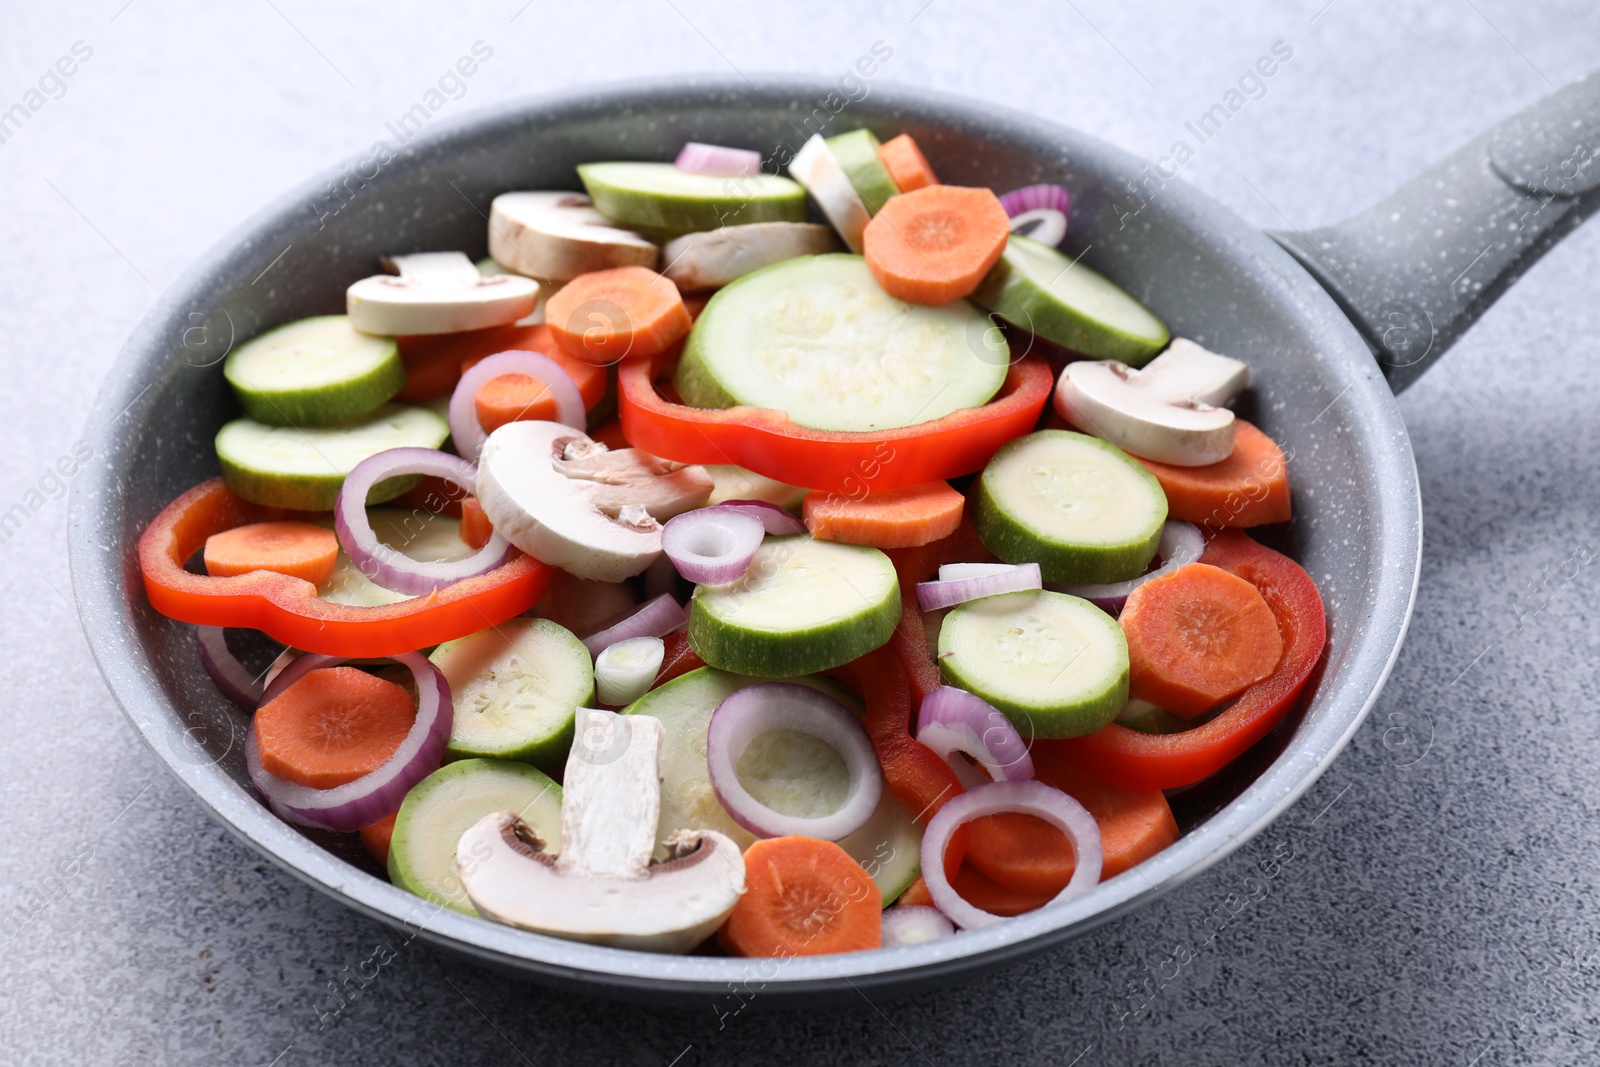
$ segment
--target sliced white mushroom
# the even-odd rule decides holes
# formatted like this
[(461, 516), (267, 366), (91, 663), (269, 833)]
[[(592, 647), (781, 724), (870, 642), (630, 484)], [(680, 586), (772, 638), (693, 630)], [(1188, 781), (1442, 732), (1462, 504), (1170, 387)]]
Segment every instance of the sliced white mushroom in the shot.
[(352, 284), (347, 291), (347, 310), (352, 326), (365, 333), (385, 335), (410, 335), (452, 333), (508, 324), (534, 312), (540, 287), (535, 280), (515, 275), (482, 276), (467, 255), (456, 251), (386, 257), (383, 265), (396, 273), (372, 276)]
[(537, 421), (507, 423), (489, 436), (480, 454), (476, 484), (477, 498), (495, 530), (520, 549), (579, 578), (615, 583), (643, 571), (662, 554), (661, 524), (675, 515), (705, 505), (714, 483), (704, 467), (665, 461), (636, 449), (612, 450), (563, 424)]
[(1108, 441), (1132, 455), (1177, 466), (1205, 466), (1227, 458), (1234, 446), (1235, 418), (1224, 406), (1249, 385), (1249, 368), (1243, 362), (1211, 352), (1186, 339), (1177, 339), (1160, 355), (1140, 370), (1116, 361), (1083, 361), (1068, 364), (1062, 373), (1055, 395), (1055, 409), (1074, 426)]
[(515, 192), (498, 195), (491, 203), (488, 240), (491, 257), (509, 272), (562, 282), (589, 272), (629, 265), (654, 267), (660, 252), (657, 246), (636, 233), (616, 226), (592, 206), (587, 196), (570, 192)]
[(789, 166), (790, 177), (805, 187), (823, 214), (853, 252), (860, 254), (863, 248), (863, 232), (871, 217), (867, 208), (829, 147), (820, 135), (813, 135), (794, 156)]
[(683, 292), (717, 288), (764, 267), (800, 256), (842, 251), (842, 246), (831, 227), (815, 223), (767, 222), (732, 226), (688, 234), (673, 240), (662, 248), (663, 272)]
[(646, 951), (685, 953), (702, 943), (722, 924), (745, 890), (745, 871), (740, 849), (727, 837), (714, 831), (681, 831), (669, 841), (669, 858), (652, 862), (660, 804), (659, 759), (663, 732), (659, 719), (580, 708), (577, 714), (576, 737), (564, 772), (560, 854), (554, 855), (514, 812), (488, 815), (463, 833), (456, 850), (461, 881), (476, 909), (488, 919), (564, 938)]

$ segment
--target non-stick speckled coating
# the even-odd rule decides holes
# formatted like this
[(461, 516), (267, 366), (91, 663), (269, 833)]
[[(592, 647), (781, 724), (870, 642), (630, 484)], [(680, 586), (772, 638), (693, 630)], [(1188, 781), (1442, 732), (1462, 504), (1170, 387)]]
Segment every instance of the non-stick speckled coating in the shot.
[(855, 995), (853, 988), (905, 992), (1046, 948), (1159, 895), (1213, 863), (1258, 831), (1313, 782), (1356, 728), (1383, 683), (1404, 634), (1418, 572), (1421, 532), (1415, 468), (1394, 400), (1360, 337), (1306, 273), (1273, 242), (1178, 180), (1144, 190), (1141, 210), (1125, 188), (1148, 174), (1135, 157), (1080, 134), (1012, 111), (928, 92), (881, 86), (831, 119), (828, 134), (865, 124), (882, 134), (910, 131), (945, 181), (1007, 188), (1039, 180), (1065, 183), (1075, 197), (1067, 249), (1147, 302), (1180, 335), (1249, 361), (1256, 381), (1240, 410), (1289, 449), (1297, 519), (1266, 539), (1299, 559), (1321, 586), (1331, 621), (1326, 668), (1299, 724), (1240, 761), (1257, 779), (1235, 772), (1178, 804), (1193, 827), (1175, 846), (1081, 899), (931, 945), (779, 962), (646, 955), (561, 941), (437, 909), (385, 883), (346, 842), (311, 839), (266, 811), (247, 783), (241, 751), (245, 720), (212, 686), (197, 663), (190, 628), (155, 614), (144, 601), (133, 550), (142, 527), (178, 493), (217, 472), (210, 438), (236, 411), (217, 364), (229, 343), (302, 316), (342, 311), (343, 291), (387, 253), (450, 249), (484, 255), (488, 201), (511, 188), (577, 188), (575, 164), (598, 159), (670, 159), (686, 139), (794, 151), (828, 113), (822, 102), (835, 87), (818, 80), (760, 79), (755, 90), (742, 81), (698, 79), (625, 84), (493, 109), (420, 135), (374, 176), (371, 151), (291, 193), (230, 235), (171, 289), (129, 340), (92, 413), (86, 441), (108, 461), (80, 474), (73, 492), (70, 539), (75, 593), (94, 654), (121, 706), (149, 744), (206, 807), (237, 836), (298, 877), (370, 915), (410, 924), (429, 942), (531, 979), (637, 999), (668, 1000), (743, 986), (768, 1005)]

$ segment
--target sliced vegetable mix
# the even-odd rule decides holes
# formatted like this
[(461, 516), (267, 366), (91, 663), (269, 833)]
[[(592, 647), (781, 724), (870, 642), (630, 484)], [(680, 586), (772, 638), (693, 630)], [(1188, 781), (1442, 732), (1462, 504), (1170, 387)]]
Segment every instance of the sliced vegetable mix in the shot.
[[(453, 251), (397, 250), (346, 291), (347, 314), (287, 322), (237, 347), (221, 370), (240, 412), (219, 413), (218, 476), (177, 496), (141, 533), (137, 559), (151, 606), (194, 627), (197, 657), (223, 697), (247, 713), (245, 766), (268, 805), (290, 823), (355, 835), (396, 886), (460, 911), (542, 933), (644, 951), (782, 957), (921, 945), (1091, 892), (1176, 842), (1180, 829), (1164, 793), (1217, 774), (1290, 717), (1324, 653), (1326, 622), (1317, 587), (1299, 566), (1241, 531), (1290, 519), (1289, 455), (1225, 406), (1272, 370), (1174, 338), (1144, 303), (1058, 247), (1070, 233), (1071, 193), (1050, 183), (1005, 191), (941, 183), (915, 140), (858, 129), (810, 139), (780, 175), (751, 148), (688, 143), (674, 162), (584, 162), (575, 176), (587, 192), (506, 190), (490, 206), (488, 261)], [(257, 630), (287, 647), (263, 677), (230, 650), (225, 628)], [(1077, 354), (1058, 375), (1030, 350), (1036, 337)]]

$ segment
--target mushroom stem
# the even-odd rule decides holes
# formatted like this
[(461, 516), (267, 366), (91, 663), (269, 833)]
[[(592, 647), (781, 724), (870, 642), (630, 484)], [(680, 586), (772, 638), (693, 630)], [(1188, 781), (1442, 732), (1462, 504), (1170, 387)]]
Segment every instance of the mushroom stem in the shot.
[(559, 872), (598, 877), (643, 878), (654, 850), (660, 803), (657, 769), (663, 736), (660, 720), (647, 716), (626, 716), (602, 710), (578, 709), (575, 727), (576, 734), (563, 777), (562, 850), (555, 864)]

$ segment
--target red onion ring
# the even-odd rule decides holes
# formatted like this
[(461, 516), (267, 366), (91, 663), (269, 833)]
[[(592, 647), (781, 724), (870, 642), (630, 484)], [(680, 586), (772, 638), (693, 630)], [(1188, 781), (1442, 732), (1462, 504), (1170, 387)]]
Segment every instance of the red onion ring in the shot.
[[(410, 789), (440, 766), (453, 726), (453, 704), (449, 687), (442, 674), (419, 652), (410, 652), (388, 657), (412, 670), (419, 694), (416, 720), (394, 754), (378, 768), (353, 782), (323, 790), (286, 781), (265, 770), (260, 761), (254, 721), (246, 734), (244, 749), (247, 770), (253, 785), (285, 820), (301, 825), (348, 833), (374, 823), (396, 810)], [(305, 654), (293, 662), (267, 687), (261, 702), (263, 706), (312, 670), (337, 666), (348, 661), (345, 657)]]
[(1026, 212), (1043, 208), (1056, 210), (1065, 216), (1070, 214), (1071, 199), (1068, 190), (1059, 185), (1045, 183), (1021, 187), (1000, 196), (999, 201), (1009, 217), (1013, 219)]
[(1006, 573), (1015, 565), (1000, 563), (989, 563), (959, 562), (958, 563), (942, 564), (938, 571), (938, 581), (955, 581)]
[(209, 677), (225, 697), (247, 711), (252, 711), (258, 706), (264, 685), (249, 672), (227, 647), (224, 628), (211, 626), (195, 626), (195, 634), (200, 660)]
[(688, 612), (669, 594), (660, 594), (617, 621), (581, 639), (592, 656), (597, 656), (612, 644), (637, 637), (663, 637), (682, 627), (688, 619)]
[(882, 947), (887, 948), (920, 944), (953, 936), (956, 931), (950, 920), (936, 908), (924, 905), (900, 905), (884, 910), (882, 917)]
[(753, 515), (761, 520), (767, 534), (778, 536), (807, 533), (807, 529), (803, 522), (791, 513), (776, 505), (766, 501), (752, 500), (728, 500), (713, 507), (739, 511)]
[(662, 549), (682, 577), (697, 584), (720, 585), (735, 581), (744, 574), (767, 532), (761, 519), (747, 511), (721, 507), (699, 508), (677, 515), (666, 523), (661, 532)]
[[(973, 693), (951, 686), (940, 686), (926, 695), (919, 708), (915, 738), (951, 765), (965, 788), (971, 789), (992, 781), (1033, 779), (1035, 771), (1028, 747), (1011, 722), (1004, 714)], [(987, 776), (957, 755), (964, 752), (989, 772)]]
[(730, 177), (755, 176), (761, 168), (761, 156), (759, 152), (688, 141), (683, 147), (673, 163), (676, 168), (690, 173)]
[(437, 450), (417, 447), (400, 447), (375, 454), (357, 464), (346, 477), (337, 498), (335, 508), (335, 531), (341, 548), (362, 573), (375, 584), (406, 595), (422, 595), (464, 579), (487, 573), (503, 565), (512, 550), (510, 544), (496, 531), (475, 554), (456, 561), (423, 562), (383, 543), (373, 530), (365, 507), (368, 494), (376, 483), (398, 475), (420, 474), (442, 478), (473, 494), (476, 475), (473, 463)]
[(1041, 571), (1037, 563), (1028, 563), (1007, 566), (1004, 571), (968, 578), (917, 583), (917, 594), (919, 605), (923, 611), (937, 610), (979, 598), (1015, 592), (1040, 589), (1042, 585)]
[(1066, 214), (1058, 210), (1046, 207), (1033, 209), (1019, 213), (1012, 217), (1010, 229), (1012, 233), (1016, 233), (1052, 247), (1057, 247), (1066, 236), (1067, 226)]
[(1192, 524), (1178, 520), (1166, 520), (1157, 550), (1157, 557), (1163, 561), (1158, 568), (1133, 579), (1116, 583), (1084, 585), (1053, 585), (1049, 587), (1055, 591), (1089, 600), (1115, 617), (1124, 607), (1127, 598), (1136, 588), (1154, 578), (1165, 575), (1199, 559), (1205, 548), (1206, 538), (1200, 529)]
[[(732, 818), (750, 832), (764, 838), (794, 835), (837, 841), (860, 829), (876, 810), (882, 791), (882, 774), (872, 742), (860, 722), (839, 701), (811, 687), (792, 682), (772, 682), (749, 686), (726, 697), (712, 714), (707, 735), (707, 767), (715, 795)], [(817, 818), (786, 815), (763, 804), (750, 794), (737, 777), (737, 765), (746, 748), (759, 736), (774, 729), (791, 729), (815, 738), (835, 749), (841, 755), (850, 774), (850, 789), (843, 803), (832, 813)]]
[(979, 929), (999, 923), (1005, 918), (975, 907), (959, 895), (945, 876), (944, 857), (955, 830), (973, 819), (998, 813), (1017, 812), (1035, 815), (1061, 830), (1071, 842), (1076, 855), (1076, 868), (1066, 887), (1046, 905), (1062, 903), (1089, 892), (1099, 881), (1103, 863), (1103, 849), (1098, 824), (1079, 802), (1057, 789), (1035, 780), (995, 782), (980, 786), (950, 799), (929, 821), (920, 849), (922, 875), (935, 905), (958, 926), (964, 929)]
[(463, 374), (450, 400), (448, 418), (452, 438), (459, 454), (475, 462), (487, 437), (477, 416), (475, 400), (478, 390), (491, 379), (510, 374), (526, 374), (544, 383), (554, 399), (557, 411), (556, 421), (583, 431), (587, 424), (586, 410), (580, 393), (569, 373), (559, 364), (545, 355), (533, 351), (513, 350), (488, 356)]

